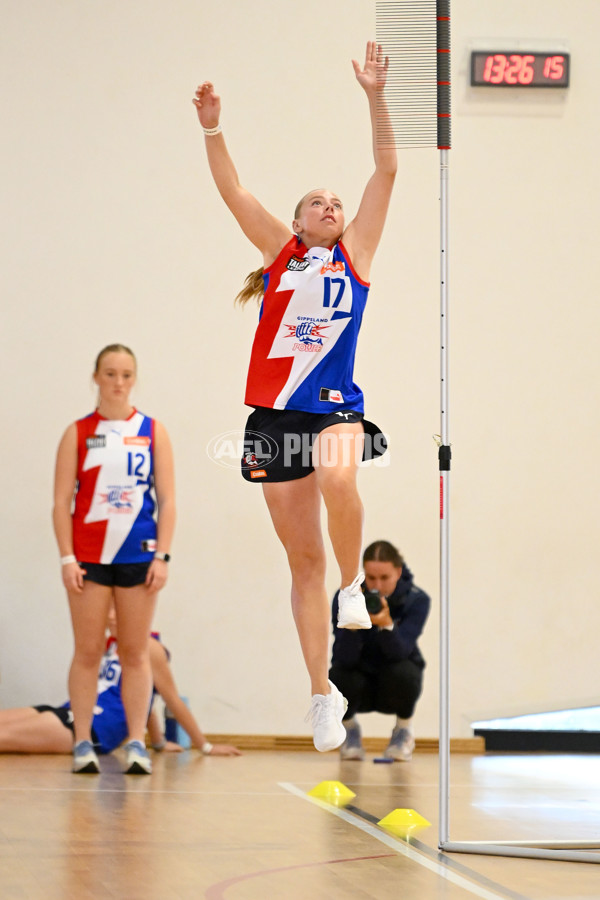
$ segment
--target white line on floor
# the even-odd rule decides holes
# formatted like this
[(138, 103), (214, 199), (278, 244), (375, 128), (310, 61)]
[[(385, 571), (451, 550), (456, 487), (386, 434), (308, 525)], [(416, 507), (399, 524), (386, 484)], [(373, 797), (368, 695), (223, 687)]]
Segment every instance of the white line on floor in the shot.
[(408, 858), (412, 861), (433, 872), (441, 878), (451, 882), (484, 900), (496, 900), (503, 897), (503, 895), (487, 890), (450, 870), (446, 867), (428, 858), (414, 849), (407, 843), (391, 836), (342, 809), (310, 796), (290, 782), (280, 782), (279, 786), (291, 793), (326, 810), (373, 837), (398, 853)]

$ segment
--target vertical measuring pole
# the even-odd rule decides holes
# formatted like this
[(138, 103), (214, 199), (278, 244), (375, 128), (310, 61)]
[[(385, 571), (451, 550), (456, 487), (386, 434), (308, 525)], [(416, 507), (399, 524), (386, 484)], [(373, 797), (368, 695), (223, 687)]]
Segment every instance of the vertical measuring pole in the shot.
[(448, 241), (449, 233), (448, 198), (448, 167), (451, 142), (450, 73), (450, 0), (436, 0), (437, 28), (437, 134), (440, 153), (440, 299), (441, 313), (440, 332), (441, 344), (440, 439), (438, 451), (440, 487), (440, 679), (439, 768), (439, 842), (442, 846), (449, 838), (449, 793), (450, 735), (449, 731), (450, 667), (449, 653), (450, 643), (450, 601), (449, 578), (450, 560), (449, 556), (450, 542), (449, 498), (451, 453), (449, 437), (448, 326)]
[(440, 703), (439, 726), (439, 847), (446, 852), (454, 852), (600, 863), (600, 841), (449, 841), (450, 788), (450, 501), (451, 448), (449, 434), (449, 370), (448, 361), (449, 339), (449, 200), (448, 196), (449, 152), (451, 146), (450, 65), (450, 0), (377, 0), (377, 38), (392, 54), (386, 89), (390, 102), (391, 131), (387, 119), (380, 140), (402, 147), (437, 147), (440, 152), (440, 187), (441, 423), (438, 444), (440, 532)]
[(449, 484), (451, 456), (448, 421), (449, 406), (448, 383), (448, 162), (451, 143), (450, 0), (376, 0), (377, 38), (391, 58), (386, 87), (391, 129), (387, 121), (379, 140), (400, 147), (437, 147), (440, 153), (441, 286), (441, 425), (439, 442), (440, 520), (440, 721), (439, 731), (440, 789), (439, 801), (440, 845), (448, 840), (449, 818), (449, 767), (450, 757), (449, 712), (450, 701), (449, 664), (450, 631), (449, 622)]

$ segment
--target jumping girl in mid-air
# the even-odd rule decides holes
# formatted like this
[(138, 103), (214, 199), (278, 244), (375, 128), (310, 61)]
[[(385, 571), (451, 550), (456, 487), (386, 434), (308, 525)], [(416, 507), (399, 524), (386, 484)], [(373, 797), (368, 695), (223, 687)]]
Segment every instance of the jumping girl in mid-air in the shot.
[[(342, 721), (347, 703), (328, 677), (329, 605), (325, 582), (326, 560), (320, 521), (321, 497), (326, 504), (329, 534), (341, 575), (339, 626), (353, 629), (371, 627), (361, 588), (364, 575), (360, 570), (363, 512), (356, 482), (358, 462), (382, 453), (386, 445), (376, 427), (364, 420), (363, 394), (352, 378), (356, 343), (369, 288), (370, 267), (382, 233), (397, 168), (395, 148), (378, 146), (377, 132), (389, 124), (383, 93), (389, 63), (375, 42), (368, 42), (364, 66), (353, 60), (355, 77), (367, 96), (370, 111), (375, 169), (365, 188), (356, 217), (346, 224), (342, 203), (335, 193), (322, 187), (308, 192), (296, 206), (291, 233), (284, 223), (269, 213), (240, 183), (224, 139), (220, 122), (221, 103), (212, 83), (204, 82), (197, 90), (194, 102), (204, 133), (209, 166), (217, 188), (245, 234), (263, 255), (263, 269), (249, 276), (239, 298), (241, 302), (264, 294), (250, 361), (245, 402), (255, 410), (248, 419), (242, 473), (247, 480), (261, 483), (275, 529), (286, 551), (292, 577), (292, 609), (311, 684), (311, 715), (315, 747), (323, 752), (341, 746), (346, 736)], [(264, 435), (273, 451), (266, 460), (253, 450), (252, 435)]]

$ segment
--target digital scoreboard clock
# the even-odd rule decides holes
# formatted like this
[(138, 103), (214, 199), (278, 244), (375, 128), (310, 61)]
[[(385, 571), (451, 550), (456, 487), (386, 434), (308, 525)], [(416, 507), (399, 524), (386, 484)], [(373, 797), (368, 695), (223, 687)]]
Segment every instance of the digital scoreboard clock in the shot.
[(560, 52), (530, 52), (506, 50), (500, 51), (471, 51), (471, 86), (508, 87), (520, 88), (533, 87), (566, 88), (569, 84), (570, 57), (568, 53)]

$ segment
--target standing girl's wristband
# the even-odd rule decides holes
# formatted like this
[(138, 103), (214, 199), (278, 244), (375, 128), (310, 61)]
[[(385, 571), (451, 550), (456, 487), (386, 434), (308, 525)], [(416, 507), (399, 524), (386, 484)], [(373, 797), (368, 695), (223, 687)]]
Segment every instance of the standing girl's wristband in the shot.
[(72, 554), (71, 554), (60, 558), (61, 566), (64, 566), (72, 563), (76, 563), (77, 561), (76, 556)]

